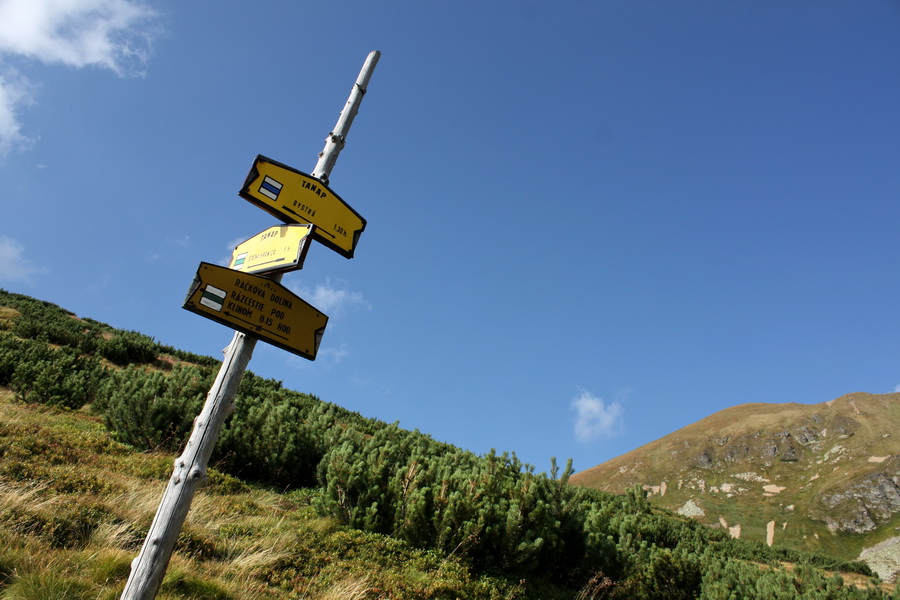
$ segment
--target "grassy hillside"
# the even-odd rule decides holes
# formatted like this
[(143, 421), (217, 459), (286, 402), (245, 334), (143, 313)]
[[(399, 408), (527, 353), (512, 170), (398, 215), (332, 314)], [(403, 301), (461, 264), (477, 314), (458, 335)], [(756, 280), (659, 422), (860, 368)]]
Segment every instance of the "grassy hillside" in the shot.
[(710, 526), (726, 528), (742, 538), (812, 551), (820, 551), (855, 560), (863, 549), (897, 536), (900, 519), (900, 436), (896, 436), (896, 425), (900, 420), (900, 394), (872, 394), (854, 393), (822, 404), (750, 404), (727, 409), (624, 455), (572, 476), (572, 483), (616, 493), (637, 484), (647, 487), (654, 505), (688, 513)]
[[(112, 440), (99, 419), (84, 411), (69, 411), (15, 402), (11, 392), (0, 389), (0, 582), (0, 598), (104, 598), (113, 599), (120, 593), (171, 472), (172, 455), (138, 451)], [(312, 505), (318, 490), (306, 489), (278, 494), (212, 470), (209, 483), (197, 495), (160, 594), (159, 599), (373, 598), (378, 597), (419, 598), (457, 596), (463, 598), (514, 597), (518, 582), (490, 576), (474, 576), (459, 559), (416, 549), (386, 536), (351, 530), (332, 518), (318, 516)]]
[[(395, 426), (371, 420), (248, 373), (241, 385), (236, 409), (223, 429), (209, 482), (196, 497), (159, 597), (207, 599), (257, 598), (538, 599), (826, 598), (887, 598), (885, 590), (864, 565), (740, 541), (650, 505), (638, 486), (618, 496), (568, 485), (570, 470), (555, 467), (547, 475), (507, 454), (475, 455)], [(36, 598), (114, 598), (121, 590), (170, 473), (173, 457), (181, 448), (216, 369), (216, 361), (166, 347), (137, 332), (123, 332), (40, 301), (0, 290), (0, 600)]]

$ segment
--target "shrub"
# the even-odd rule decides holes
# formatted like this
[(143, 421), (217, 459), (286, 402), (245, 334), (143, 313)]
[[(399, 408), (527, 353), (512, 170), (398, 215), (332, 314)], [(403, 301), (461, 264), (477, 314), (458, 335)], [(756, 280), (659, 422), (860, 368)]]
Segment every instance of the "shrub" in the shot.
[(175, 368), (170, 375), (159, 372), (147, 372), (141, 367), (131, 366), (121, 371), (110, 373), (94, 406), (103, 416), (107, 426), (118, 440), (144, 450), (161, 449), (176, 451), (183, 447), (190, 433), (194, 417), (199, 414), (203, 402), (212, 382), (211, 374), (193, 366), (183, 365)]
[(12, 334), (6, 333), (0, 333), (0, 385), (4, 386), (9, 385), (15, 372), (16, 365), (20, 362), (23, 347), (23, 343), (16, 339)]
[[(66, 408), (75, 409), (93, 401), (105, 376), (105, 371), (95, 358), (80, 355), (75, 349), (65, 347), (55, 350), (39, 342), (24, 342), (19, 347), (18, 352), (8, 347), (4, 350), (0, 350), (0, 370), (8, 380), (8, 385), (13, 389), (19, 401), (38, 403)], [(9, 365), (14, 362), (11, 375)]]
[(119, 331), (115, 333), (101, 338), (97, 344), (97, 350), (100, 355), (114, 363), (121, 366), (132, 364), (141, 364), (152, 363), (156, 358), (159, 352), (159, 348), (155, 341), (149, 337), (134, 331)]
[[(315, 472), (325, 451), (321, 435), (316, 435), (313, 424), (308, 423), (312, 416), (310, 409), (311, 402), (308, 396), (282, 389), (255, 389), (255, 396), (243, 393), (238, 396), (236, 410), (224, 425), (215, 454), (217, 467), (242, 478), (276, 485), (282, 488), (315, 485)], [(251, 382), (255, 376), (248, 374)]]

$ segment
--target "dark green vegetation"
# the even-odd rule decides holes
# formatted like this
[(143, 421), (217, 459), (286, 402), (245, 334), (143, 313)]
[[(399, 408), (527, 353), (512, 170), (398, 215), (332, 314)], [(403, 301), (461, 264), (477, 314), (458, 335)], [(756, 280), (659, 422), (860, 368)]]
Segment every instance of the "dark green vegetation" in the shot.
[[(195, 502), (159, 598), (532, 598), (536, 599), (665, 598), (887, 598), (864, 564), (739, 541), (695, 522), (652, 507), (639, 486), (620, 496), (568, 485), (571, 469), (551, 464), (549, 476), (507, 454), (474, 455), (416, 432), (368, 419), (248, 373), (242, 382), (236, 409), (223, 428), (209, 484)], [(173, 453), (180, 451), (215, 373), (217, 362), (162, 346), (146, 336), (80, 318), (50, 304), (0, 290), (0, 386), (11, 392), (0, 392), (0, 549), (0, 598), (112, 598), (121, 589), (169, 473)], [(854, 576), (861, 586), (845, 584)]]

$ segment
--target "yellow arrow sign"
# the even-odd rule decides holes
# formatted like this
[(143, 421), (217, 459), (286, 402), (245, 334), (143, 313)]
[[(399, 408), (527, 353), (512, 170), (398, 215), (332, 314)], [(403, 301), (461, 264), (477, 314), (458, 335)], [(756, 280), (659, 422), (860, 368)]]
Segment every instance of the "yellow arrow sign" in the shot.
[(267, 273), (284, 272), (301, 269), (308, 249), (311, 231), (315, 226), (308, 225), (285, 225), (271, 227), (235, 247), (229, 268), (249, 273)]
[(260, 155), (256, 159), (238, 195), (287, 223), (309, 223), (315, 225), (313, 237), (347, 258), (352, 258), (359, 238), (366, 225), (366, 221), (334, 192), (320, 181), (309, 175)]
[(273, 345), (313, 361), (329, 318), (282, 285), (267, 278), (208, 263), (202, 262), (186, 298), (183, 308), (247, 334), (253, 335)]

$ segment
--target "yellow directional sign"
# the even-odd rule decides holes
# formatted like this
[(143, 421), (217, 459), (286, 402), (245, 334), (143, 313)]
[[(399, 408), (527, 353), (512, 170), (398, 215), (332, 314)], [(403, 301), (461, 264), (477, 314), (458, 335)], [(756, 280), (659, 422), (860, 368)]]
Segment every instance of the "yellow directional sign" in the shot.
[(311, 231), (315, 226), (308, 225), (290, 225), (274, 226), (239, 244), (233, 252), (230, 269), (256, 274), (265, 273), (286, 272), (302, 268), (308, 249)]
[(253, 335), (273, 345), (313, 361), (329, 318), (282, 285), (267, 278), (208, 263), (202, 262), (186, 298), (183, 308), (247, 334)]
[(316, 178), (263, 156), (258, 155), (239, 193), (240, 196), (287, 223), (309, 223), (315, 225), (313, 237), (347, 258), (352, 258), (359, 238), (366, 225), (366, 221), (334, 192)]

